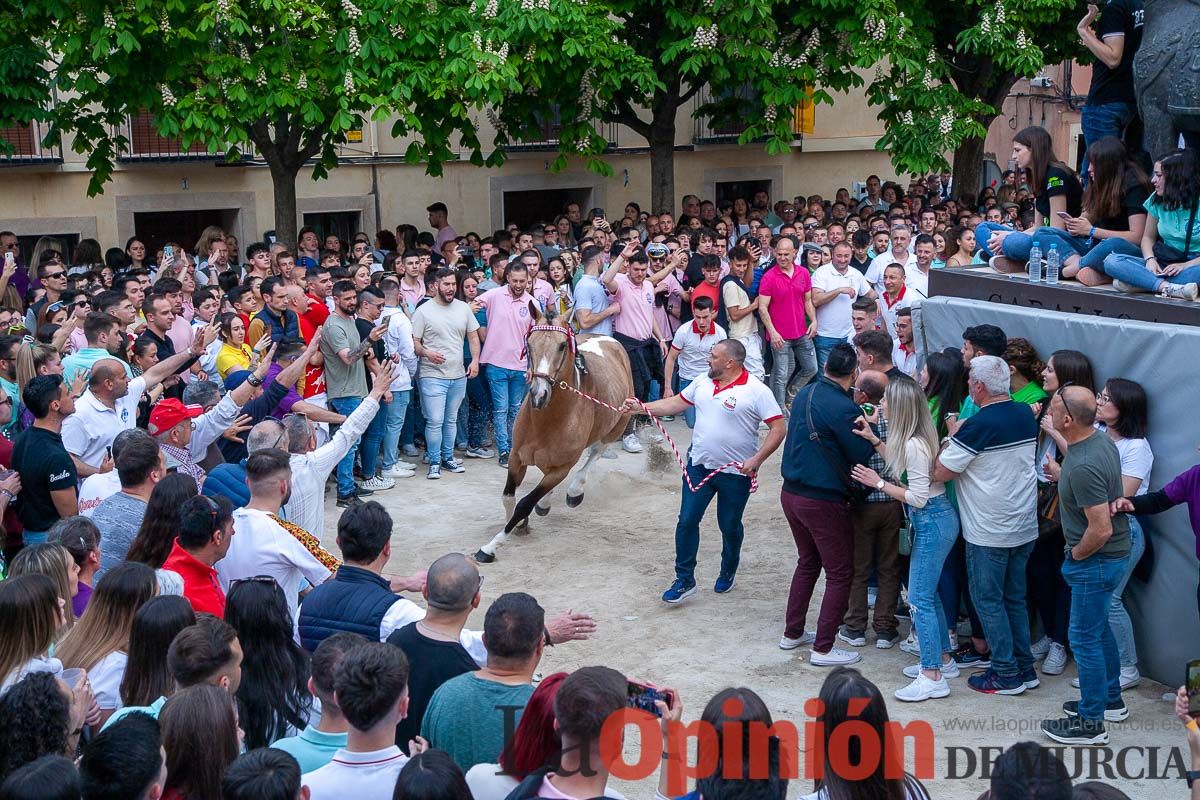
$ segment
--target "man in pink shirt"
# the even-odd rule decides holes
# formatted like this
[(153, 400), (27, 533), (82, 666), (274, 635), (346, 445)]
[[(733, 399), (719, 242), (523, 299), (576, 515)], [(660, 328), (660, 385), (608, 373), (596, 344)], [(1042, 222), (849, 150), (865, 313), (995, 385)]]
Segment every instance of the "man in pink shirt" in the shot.
[[(629, 242), (604, 273), (601, 280), (620, 306), (621, 312), (613, 318), (614, 337), (625, 349), (630, 358), (635, 396), (643, 402), (647, 401), (651, 382), (657, 380), (661, 386), (664, 380), (663, 363), (667, 348), (665, 340), (654, 314), (655, 290), (653, 282), (648, 279), (649, 260), (638, 242)], [(642, 450), (631, 419), (629, 427), (622, 441), (623, 450), (635, 453)]]
[(759, 315), (768, 333), (774, 352), (774, 361), (770, 378), (770, 385), (777, 402), (787, 415), (796, 393), (817, 374), (816, 351), (812, 340), (814, 335), (816, 314), (811, 294), (812, 286), (809, 271), (794, 264), (799, 245), (795, 237), (788, 235), (779, 237), (775, 247), (776, 263), (765, 272), (759, 285)]
[(526, 365), (523, 355), (526, 337), (533, 322), (529, 307), (535, 300), (528, 291), (531, 275), (521, 258), (508, 264), (505, 274), (506, 284), (479, 295), (475, 300), (486, 312), (487, 324), (478, 332), (483, 342), (480, 360), (485, 367), (492, 403), (494, 427), (500, 467), (507, 468), (511, 443), (512, 427), (527, 390)]
[(400, 284), (400, 295), (410, 314), (414, 312), (416, 305), (427, 295), (423, 275), (420, 252), (414, 250), (409, 250), (402, 253), (401, 260), (403, 268)]
[(531, 283), (529, 291), (543, 308), (548, 308), (555, 296), (554, 287), (547, 281), (538, 276), (539, 271), (542, 267), (542, 258), (536, 249), (527, 249), (521, 253), (518, 259), (527, 269)]

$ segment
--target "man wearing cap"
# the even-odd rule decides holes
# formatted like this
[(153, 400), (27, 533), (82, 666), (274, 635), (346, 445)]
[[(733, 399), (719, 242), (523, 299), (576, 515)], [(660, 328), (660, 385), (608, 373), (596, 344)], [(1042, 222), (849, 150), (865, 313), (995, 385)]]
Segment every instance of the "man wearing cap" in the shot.
[(440, 253), (445, 242), (456, 239), (457, 235), (454, 229), (447, 221), (448, 213), (447, 206), (442, 202), (438, 201), (427, 207), (429, 224), (437, 231), (434, 243), (434, 251)]

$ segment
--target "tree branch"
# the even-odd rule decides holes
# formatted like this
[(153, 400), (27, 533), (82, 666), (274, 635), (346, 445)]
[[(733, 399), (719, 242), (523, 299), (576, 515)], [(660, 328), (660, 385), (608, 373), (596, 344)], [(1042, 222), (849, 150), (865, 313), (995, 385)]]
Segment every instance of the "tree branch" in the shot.
[(602, 116), (608, 121), (621, 123), (649, 141), (651, 125), (638, 117), (627, 98), (620, 97), (615, 99), (616, 111), (606, 113)]

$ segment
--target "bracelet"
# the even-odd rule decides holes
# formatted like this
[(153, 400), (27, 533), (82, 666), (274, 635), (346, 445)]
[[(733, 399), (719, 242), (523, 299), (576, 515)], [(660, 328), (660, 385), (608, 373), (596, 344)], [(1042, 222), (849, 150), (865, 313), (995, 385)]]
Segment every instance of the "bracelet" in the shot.
[(1089, 239), (1095, 239), (1096, 227), (1093, 225), (1090, 230), (1089, 235)]
[(9, 501), (13, 501), (16, 499), (16, 495), (6, 489), (0, 489), (0, 494), (6, 497)]

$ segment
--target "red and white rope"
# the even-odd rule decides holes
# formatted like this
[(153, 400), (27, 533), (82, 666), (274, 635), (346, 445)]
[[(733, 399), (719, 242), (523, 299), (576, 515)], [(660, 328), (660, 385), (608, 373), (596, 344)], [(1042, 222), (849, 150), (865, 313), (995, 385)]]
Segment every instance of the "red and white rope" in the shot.
[[(669, 444), (687, 485), (692, 492), (696, 492), (717, 474), (730, 467), (741, 469), (744, 464), (739, 461), (732, 461), (715, 469), (694, 485), (686, 467), (686, 463), (681, 455), (675, 442), (659, 418), (647, 410), (646, 404), (639, 400), (642, 412), (646, 414), (662, 434), (665, 440)], [(590, 395), (560, 379), (558, 383), (559, 387), (570, 391), (596, 404), (620, 414), (626, 413), (624, 408), (616, 407), (604, 401)], [(756, 492), (758, 488), (757, 473), (749, 475), (751, 484), (750, 493)]]

